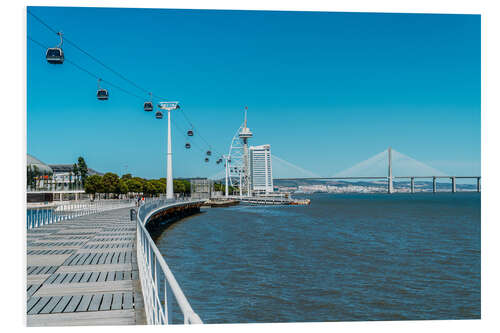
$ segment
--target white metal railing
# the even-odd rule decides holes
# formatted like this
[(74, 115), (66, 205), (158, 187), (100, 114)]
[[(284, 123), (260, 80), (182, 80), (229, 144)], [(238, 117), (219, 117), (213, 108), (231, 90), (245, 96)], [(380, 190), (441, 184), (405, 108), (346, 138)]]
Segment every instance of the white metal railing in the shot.
[(73, 203), (69, 202), (61, 205), (55, 205), (51, 207), (44, 208), (40, 207), (27, 209), (27, 230), (71, 219), (82, 216), (109, 210), (130, 207), (134, 206), (134, 200), (100, 200), (98, 201), (81, 201)]
[(138, 265), (145, 310), (148, 324), (172, 324), (172, 317), (173, 295), (182, 313), (184, 320), (184, 324), (203, 324), (202, 320), (193, 310), (179, 285), (153, 240), (145, 227), (150, 217), (156, 212), (176, 206), (181, 206), (191, 203), (198, 203), (202, 201), (186, 200), (169, 200), (161, 199), (151, 199), (139, 207), (137, 214), (137, 261)]

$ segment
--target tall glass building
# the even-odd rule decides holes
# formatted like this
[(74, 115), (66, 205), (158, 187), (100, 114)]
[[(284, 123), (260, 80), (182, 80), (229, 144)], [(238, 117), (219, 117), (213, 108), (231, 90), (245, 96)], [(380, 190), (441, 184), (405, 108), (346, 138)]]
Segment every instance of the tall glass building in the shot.
[(273, 181), (272, 172), (271, 155), (270, 144), (255, 146), (250, 147), (250, 178), (252, 194), (253, 193), (257, 194), (262, 193), (269, 193), (273, 192)]

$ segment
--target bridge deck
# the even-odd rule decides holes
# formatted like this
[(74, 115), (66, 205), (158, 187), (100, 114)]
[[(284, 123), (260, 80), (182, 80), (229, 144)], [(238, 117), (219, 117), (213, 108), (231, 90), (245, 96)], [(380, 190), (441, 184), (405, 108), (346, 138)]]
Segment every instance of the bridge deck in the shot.
[(117, 209), (74, 219), (33, 229), (27, 232), (27, 326), (98, 325), (115, 325), (146, 324), (136, 257), (136, 225), (129, 217), (129, 209)]

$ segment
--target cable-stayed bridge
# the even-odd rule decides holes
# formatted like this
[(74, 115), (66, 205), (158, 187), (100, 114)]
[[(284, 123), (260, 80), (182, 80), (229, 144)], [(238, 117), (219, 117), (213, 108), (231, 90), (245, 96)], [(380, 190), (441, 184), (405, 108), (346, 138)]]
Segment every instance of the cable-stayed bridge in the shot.
[[(456, 184), (457, 179), (475, 179), (477, 184), (477, 192), (480, 192), (481, 184), (480, 185), (481, 176), (463, 176), (449, 175), (426, 164), (397, 151), (389, 147), (389, 148), (353, 166), (331, 176), (321, 176), (299, 167), (276, 156), (272, 158), (274, 179), (277, 180), (387, 180), (387, 193), (394, 193), (393, 181), (396, 179), (410, 181), (410, 192), (415, 193), (415, 179), (428, 179), (433, 181), (433, 193), (437, 192), (437, 179), (444, 179), (451, 180), (451, 191), (456, 193), (457, 189)], [(287, 174), (301, 175), (299, 177), (295, 176), (283, 176)]]

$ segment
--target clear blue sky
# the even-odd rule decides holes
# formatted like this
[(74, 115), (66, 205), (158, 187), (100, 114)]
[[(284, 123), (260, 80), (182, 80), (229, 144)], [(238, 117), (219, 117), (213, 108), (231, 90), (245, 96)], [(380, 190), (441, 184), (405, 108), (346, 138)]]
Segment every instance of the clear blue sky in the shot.
[[(28, 7), (33, 13), (108, 65), (144, 87), (168, 99), (180, 101), (184, 111), (215, 151), (227, 152), (232, 137), (242, 121), (244, 105), (249, 107), (249, 126), (255, 134), (251, 144), (271, 144), (273, 154), (320, 175), (332, 175), (392, 146), (399, 151), (446, 173), (461, 175), (480, 174), (480, 112), (481, 102), (480, 15), (448, 15), (191, 10)], [(27, 45), (28, 90), (27, 131), (27, 152), (47, 163), (72, 163), (82, 154), (89, 166), (103, 172), (110, 171), (122, 174), (125, 170), (141, 177), (160, 177), (165, 175), (166, 121), (155, 120), (153, 115), (142, 110), (143, 101), (109, 86), (110, 100), (96, 101), (97, 80), (67, 63), (60, 66), (46, 64), (43, 49), (28, 40)], [(211, 176), (223, 168), (214, 163), (204, 164), (202, 153), (198, 149), (185, 150), (183, 134), (174, 125), (174, 177)], [(66, 58), (107, 80), (146, 98), (146, 95), (67, 44), (63, 45)], [(57, 45), (58, 38), (28, 14), (26, 31), (31, 37), (49, 46)], [(186, 130), (188, 126), (181, 114), (177, 113), (172, 115), (178, 127)], [(199, 147), (205, 144), (194, 133)]]

